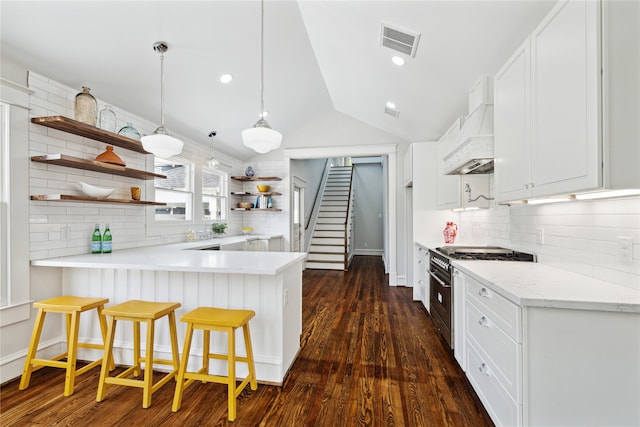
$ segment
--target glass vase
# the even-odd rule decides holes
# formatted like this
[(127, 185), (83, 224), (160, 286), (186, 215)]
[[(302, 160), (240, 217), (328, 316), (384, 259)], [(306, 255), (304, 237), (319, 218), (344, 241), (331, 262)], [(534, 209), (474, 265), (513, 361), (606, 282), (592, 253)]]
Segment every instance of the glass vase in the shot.
[(104, 130), (115, 133), (116, 129), (116, 114), (108, 104), (99, 112), (99, 122), (98, 127)]
[(121, 128), (118, 132), (118, 134), (135, 140), (139, 141), (141, 137), (140, 133), (133, 127), (131, 123), (127, 123), (127, 125)]
[(76, 120), (88, 124), (92, 126), (96, 126), (97, 120), (97, 101), (90, 93), (90, 88), (86, 87), (82, 87), (83, 91), (77, 94), (75, 98), (74, 115)]

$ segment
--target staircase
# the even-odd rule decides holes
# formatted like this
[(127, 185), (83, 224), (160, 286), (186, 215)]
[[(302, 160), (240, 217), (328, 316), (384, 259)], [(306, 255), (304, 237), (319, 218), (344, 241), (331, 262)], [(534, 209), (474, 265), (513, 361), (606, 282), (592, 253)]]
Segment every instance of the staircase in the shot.
[(312, 235), (305, 268), (314, 269), (347, 270), (351, 257), (351, 252), (352, 215), (353, 207), (351, 187), (352, 173), (352, 167), (330, 167), (315, 227)]

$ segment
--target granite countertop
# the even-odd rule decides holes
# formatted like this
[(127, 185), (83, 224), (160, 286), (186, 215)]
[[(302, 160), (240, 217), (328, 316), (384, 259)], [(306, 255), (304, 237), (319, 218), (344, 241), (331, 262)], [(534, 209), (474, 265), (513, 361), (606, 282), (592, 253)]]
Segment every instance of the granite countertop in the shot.
[(86, 254), (36, 260), (31, 261), (32, 266), (87, 268), (153, 270), (160, 271), (177, 271), (238, 274), (276, 275), (288, 267), (305, 259), (307, 253), (297, 252), (270, 252), (194, 250), (200, 248), (235, 243), (253, 239), (265, 239), (276, 238), (281, 236), (233, 236), (216, 239), (172, 244), (159, 246), (136, 248), (115, 251), (109, 254)]
[(640, 290), (634, 289), (571, 272), (540, 263), (488, 261), (459, 261), (453, 260), (452, 263), (455, 268), (465, 273), (516, 304), (523, 306), (614, 311), (640, 313)]

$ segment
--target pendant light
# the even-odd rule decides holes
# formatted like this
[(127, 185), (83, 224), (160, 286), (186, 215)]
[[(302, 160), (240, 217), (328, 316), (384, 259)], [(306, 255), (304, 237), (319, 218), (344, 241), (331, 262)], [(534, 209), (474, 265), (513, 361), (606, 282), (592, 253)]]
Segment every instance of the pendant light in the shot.
[(170, 135), (169, 131), (164, 127), (164, 54), (168, 49), (168, 44), (162, 41), (154, 42), (153, 49), (160, 54), (161, 74), (160, 89), (161, 97), (161, 125), (155, 130), (153, 134), (141, 137), (141, 142), (144, 149), (158, 157), (167, 158), (180, 154), (184, 145), (182, 141)]
[(271, 150), (276, 149), (280, 146), (282, 139), (282, 134), (271, 127), (265, 119), (264, 98), (264, 0), (261, 0), (261, 21), (260, 70), (260, 93), (261, 103), (260, 118), (252, 128), (246, 129), (241, 133), (244, 145), (252, 149), (258, 153), (266, 153)]
[(214, 168), (219, 165), (219, 161), (215, 159), (215, 150), (213, 138), (217, 135), (217, 131), (211, 131), (208, 136), (212, 139), (212, 154), (211, 158), (207, 161), (207, 166)]

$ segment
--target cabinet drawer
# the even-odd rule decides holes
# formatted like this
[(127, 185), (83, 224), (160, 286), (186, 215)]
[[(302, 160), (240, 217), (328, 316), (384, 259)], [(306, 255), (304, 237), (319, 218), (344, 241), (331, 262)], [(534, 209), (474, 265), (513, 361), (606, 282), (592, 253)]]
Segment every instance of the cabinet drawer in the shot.
[(491, 362), (483, 358), (479, 352), (475, 349), (471, 341), (467, 340), (466, 349), (468, 364), (468, 368), (467, 375), (474, 389), (494, 422), (498, 426), (513, 426), (522, 425), (522, 406), (512, 399), (508, 392), (505, 390), (495, 375), (495, 369)]
[(517, 342), (521, 343), (521, 310), (519, 306), (509, 301), (500, 295), (469, 276), (465, 276), (466, 288), (466, 299), (471, 299), (482, 312), (492, 316), (492, 321), (510, 337)]
[(515, 401), (520, 402), (521, 367), (522, 347), (500, 329), (493, 321), (491, 314), (483, 312), (468, 300), (465, 306), (465, 337), (474, 344), (479, 354), (492, 364), (494, 374)]

